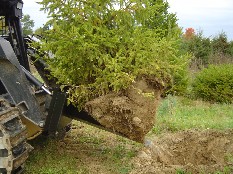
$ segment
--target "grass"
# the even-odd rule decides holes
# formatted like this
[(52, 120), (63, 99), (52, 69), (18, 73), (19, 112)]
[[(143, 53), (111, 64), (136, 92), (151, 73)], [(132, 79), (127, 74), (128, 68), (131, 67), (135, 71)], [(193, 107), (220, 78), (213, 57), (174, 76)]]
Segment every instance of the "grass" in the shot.
[(191, 129), (216, 129), (220, 130), (231, 129), (233, 128), (233, 105), (227, 104), (212, 104), (202, 101), (196, 101), (186, 98), (173, 96), (169, 96), (162, 100), (157, 112), (156, 123), (153, 129), (152, 128), (152, 132), (157, 134), (168, 131), (174, 132), (175, 131)]
[(232, 169), (233, 171), (232, 167), (225, 166), (227, 167), (224, 167), (223, 171), (218, 171), (213, 174), (232, 174)]
[(62, 149), (59, 150), (59, 144), (57, 141), (53, 140), (43, 139), (46, 137), (39, 137), (39, 138), (35, 140), (30, 142), (34, 147), (35, 148), (33, 152), (30, 156), (29, 160), (27, 160), (26, 165), (26, 169), (25, 173), (38, 174), (54, 174), (73, 173), (77, 173), (77, 171), (74, 157), (67, 154), (63, 153)]
[(72, 125), (78, 127), (77, 131), (75, 130), (68, 134), (68, 138), (59, 141), (51, 139), (44, 139), (44, 137), (40, 137), (30, 142), (29, 143), (35, 148), (27, 161), (25, 174), (61, 174), (65, 173), (70, 174), (86, 174), (99, 173), (103, 174), (107, 173), (118, 174), (126, 174), (132, 170), (132, 166), (129, 161), (136, 155), (138, 150), (142, 147), (142, 145), (126, 139), (124, 138), (93, 127), (76, 121), (74, 121)]
[[(65, 140), (58, 141), (49, 139), (44, 139), (44, 137), (40, 137), (30, 142), (35, 149), (30, 155), (29, 159), (26, 163), (26, 174), (60, 174), (64, 173), (71, 174), (90, 174), (94, 173), (109, 174), (128, 174), (132, 169), (132, 165), (130, 161), (144, 145), (142, 145), (121, 137), (78, 122), (74, 122), (75, 131), (72, 131)], [(162, 100), (159, 106), (156, 119), (157, 121), (150, 134), (158, 134), (166, 132), (172, 132), (190, 129), (217, 129), (224, 130), (233, 128), (233, 105), (221, 104), (212, 104), (201, 101), (196, 101), (181, 97), (169, 96)], [(223, 171), (216, 171), (216, 174), (226, 174), (231, 170), (226, 167)], [(227, 155), (226, 159), (231, 162), (233, 161), (232, 155)], [(177, 170), (177, 173), (186, 173), (181, 170)]]

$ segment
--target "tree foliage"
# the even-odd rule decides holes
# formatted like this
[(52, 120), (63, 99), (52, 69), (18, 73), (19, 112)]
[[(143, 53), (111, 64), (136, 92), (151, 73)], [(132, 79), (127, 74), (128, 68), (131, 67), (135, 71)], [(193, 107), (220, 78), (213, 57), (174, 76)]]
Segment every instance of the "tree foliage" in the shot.
[(40, 27), (35, 30), (34, 33), (36, 35), (43, 37), (45, 32), (50, 29), (48, 28), (50, 27), (49, 24), (47, 25), (43, 25), (43, 27)]
[(188, 40), (193, 39), (193, 38), (195, 35), (195, 30), (192, 28), (187, 28), (186, 30), (185, 28), (184, 38)]
[(28, 35), (32, 35), (33, 33), (34, 22), (30, 17), (30, 15), (26, 14), (25, 14), (21, 20), (22, 25), (23, 35), (26, 35), (24, 36)]
[(227, 54), (231, 53), (229, 51), (230, 44), (227, 39), (227, 35), (224, 33), (220, 33), (220, 34), (216, 36), (212, 39), (213, 53), (218, 54)]
[(41, 46), (43, 50), (52, 52), (55, 56), (52, 58), (46, 57), (52, 76), (56, 77), (59, 84), (63, 84), (69, 88), (70, 100), (71, 102), (80, 106), (91, 98), (108, 93), (110, 91), (117, 91), (125, 89), (139, 77), (145, 77), (152, 82), (159, 88), (163, 88), (172, 84), (174, 75), (179, 73), (186, 65), (187, 56), (181, 55), (179, 51), (181, 31), (176, 22), (177, 20), (175, 15), (168, 12), (168, 3), (162, 0), (86, 0), (82, 1), (74, 0), (42, 0), (43, 9), (47, 11), (51, 19), (48, 23), (52, 28), (46, 32), (46, 42), (43, 42)]
[(200, 60), (204, 65), (208, 64), (210, 55), (212, 54), (212, 47), (210, 38), (206, 37), (204, 37), (202, 32), (201, 31), (196, 33), (190, 29), (187, 29), (185, 35), (184, 33), (183, 42), (183, 48), (182, 48), (186, 53), (186, 51), (192, 53), (194, 57), (194, 61), (196, 60)]
[(210, 64), (216, 64), (217, 61), (219, 65), (220, 64), (221, 64), (233, 62), (233, 41), (228, 42), (227, 36), (224, 32), (220, 33), (211, 39), (211, 38), (203, 36), (202, 30), (196, 33), (195, 33), (194, 29), (191, 28), (187, 28), (185, 34), (184, 32), (183, 39), (182, 50), (185, 52), (189, 52), (193, 54), (193, 62), (197, 62), (198, 63), (197, 67), (206, 67)]

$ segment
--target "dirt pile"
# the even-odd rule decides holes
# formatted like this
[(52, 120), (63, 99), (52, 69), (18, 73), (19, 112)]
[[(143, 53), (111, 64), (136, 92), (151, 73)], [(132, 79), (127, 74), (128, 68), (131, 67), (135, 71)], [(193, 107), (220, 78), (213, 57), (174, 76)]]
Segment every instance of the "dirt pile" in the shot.
[(146, 142), (146, 147), (139, 152), (138, 156), (133, 159), (134, 170), (129, 174), (152, 174), (156, 173), (163, 174), (177, 173), (178, 171), (183, 172), (190, 172), (194, 174), (203, 173), (213, 173), (219, 171), (228, 170), (228, 173), (233, 173), (233, 130), (222, 132), (211, 130), (202, 131), (192, 130), (177, 133), (173, 133), (166, 134), (160, 137), (156, 137), (152, 138)]
[[(161, 90), (155, 88), (155, 86), (145, 80), (139, 80), (126, 90), (122, 92), (116, 93), (112, 93), (102, 96), (91, 101), (87, 103), (85, 108), (87, 112), (91, 115), (97, 120), (104, 126), (115, 131), (120, 133), (132, 140), (140, 142), (144, 142), (144, 137), (151, 129), (155, 123), (155, 115), (158, 104), (160, 98)], [(154, 97), (150, 96), (151, 93), (153, 93)]]

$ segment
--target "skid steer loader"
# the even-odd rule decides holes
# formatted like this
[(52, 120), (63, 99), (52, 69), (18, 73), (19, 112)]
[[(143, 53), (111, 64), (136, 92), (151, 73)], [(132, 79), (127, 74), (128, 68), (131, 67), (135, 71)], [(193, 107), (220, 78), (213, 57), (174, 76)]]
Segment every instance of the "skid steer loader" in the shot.
[(66, 106), (66, 93), (61, 91), (59, 87), (46, 78), (45, 63), (40, 60), (36, 61), (34, 65), (42, 77), (44, 77), (44, 81), (52, 86), (47, 87), (33, 76), (30, 69), (31, 64), (29, 59), (28, 52), (34, 51), (26, 44), (32, 40), (23, 37), (23, 35), (20, 20), (22, 17), (22, 12), (23, 2), (20, 0), (0, 0), (0, 173), (21, 173), (26, 159), (28, 158), (29, 152), (32, 148), (27, 142), (28, 139), (33, 139), (37, 137), (41, 134), (52, 135), (56, 134), (59, 129), (67, 128), (72, 119), (76, 119), (101, 127), (100, 123), (94, 119), (85, 112), (84, 111), (80, 112), (72, 105)]

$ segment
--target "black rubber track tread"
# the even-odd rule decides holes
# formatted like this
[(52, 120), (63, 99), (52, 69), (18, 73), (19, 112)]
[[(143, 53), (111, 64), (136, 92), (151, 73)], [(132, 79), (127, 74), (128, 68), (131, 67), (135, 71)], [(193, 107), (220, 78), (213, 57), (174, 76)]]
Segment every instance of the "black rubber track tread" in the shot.
[(19, 109), (16, 107), (10, 106), (10, 104), (4, 99), (0, 97), (0, 158), (2, 162), (0, 162), (0, 173), (9, 174), (17, 174), (22, 173), (24, 164), (32, 148), (26, 141), (27, 135), (26, 128), (23, 124), (20, 118), (21, 117), (23, 116)]

